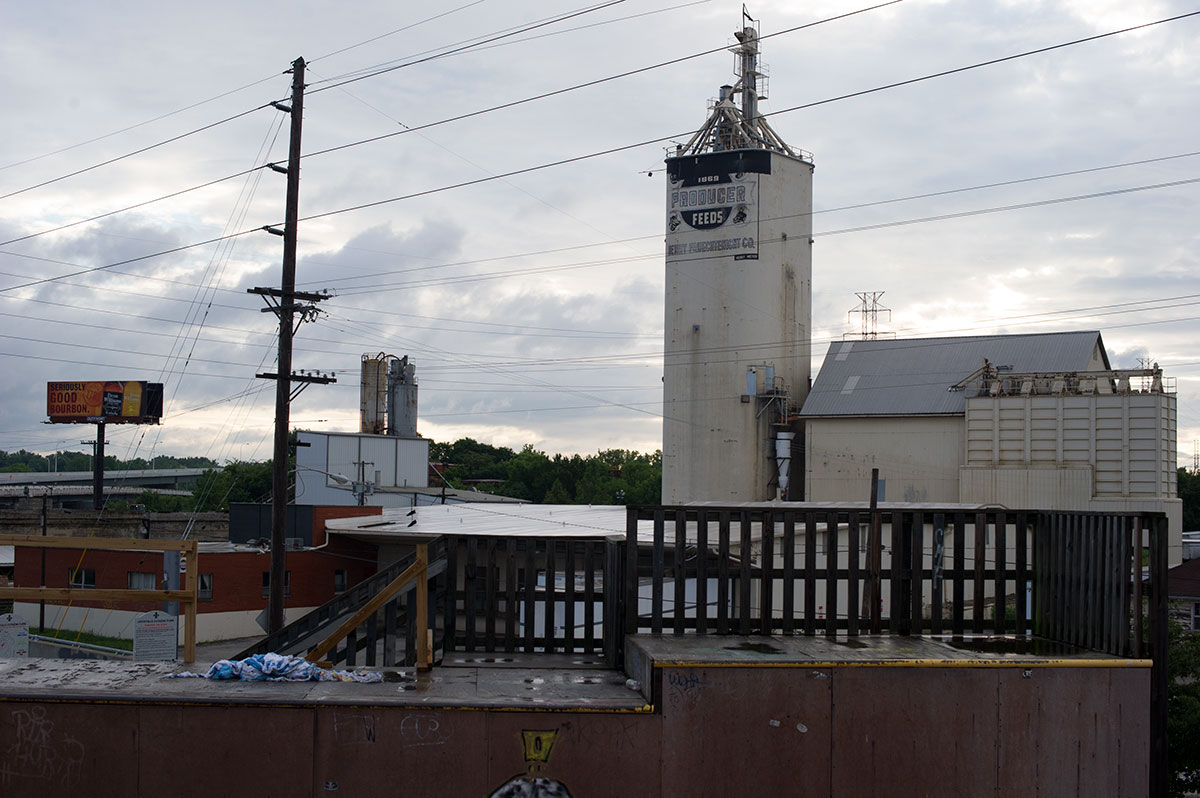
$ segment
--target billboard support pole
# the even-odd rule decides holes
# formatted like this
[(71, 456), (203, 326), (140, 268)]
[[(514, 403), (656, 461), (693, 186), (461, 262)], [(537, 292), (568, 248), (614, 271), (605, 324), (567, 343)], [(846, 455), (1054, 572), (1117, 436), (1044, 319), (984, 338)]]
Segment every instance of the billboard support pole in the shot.
[(103, 507), (103, 488), (105, 445), (105, 425), (103, 421), (97, 423), (97, 435), (94, 445), (93, 468), (93, 508), (100, 511)]

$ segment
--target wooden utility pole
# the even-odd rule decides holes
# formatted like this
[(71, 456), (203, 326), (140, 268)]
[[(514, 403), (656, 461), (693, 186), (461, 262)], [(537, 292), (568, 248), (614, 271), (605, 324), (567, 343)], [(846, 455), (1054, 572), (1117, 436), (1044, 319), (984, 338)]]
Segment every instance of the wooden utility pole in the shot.
[(292, 343), (298, 311), (301, 322), (316, 310), (313, 305), (297, 305), (297, 300), (313, 302), (326, 298), (323, 294), (297, 293), (295, 287), (300, 162), (303, 113), (305, 62), (301, 56), (292, 63), (292, 83), (291, 106), (272, 102), (277, 109), (291, 115), (288, 167), (283, 168), (271, 163), (272, 170), (285, 173), (287, 178), (285, 220), (284, 230), (264, 226), (265, 231), (284, 237), (281, 288), (252, 288), (248, 292), (262, 295), (269, 305), (263, 312), (276, 312), (279, 318), (278, 372), (255, 375), (261, 378), (275, 379), (277, 384), (273, 458), (272, 518), (268, 614), (268, 631), (274, 633), (283, 626), (284, 610), (286, 513), (288, 493), (288, 441), (290, 420), (289, 413), (293, 382), (308, 383), (327, 383), (336, 381), (332, 377), (314, 376), (300, 377), (292, 374)]

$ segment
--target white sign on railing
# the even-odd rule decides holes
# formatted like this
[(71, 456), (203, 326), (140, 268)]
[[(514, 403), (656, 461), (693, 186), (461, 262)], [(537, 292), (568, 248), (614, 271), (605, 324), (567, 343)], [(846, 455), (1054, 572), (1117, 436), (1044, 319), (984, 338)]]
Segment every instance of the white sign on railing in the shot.
[(8, 658), (29, 657), (29, 650), (28, 623), (21, 617), (11, 613), (0, 615), (0, 658)]
[(134, 641), (133, 658), (135, 662), (146, 661), (177, 661), (178, 618), (163, 611), (156, 610), (138, 615), (134, 620)]

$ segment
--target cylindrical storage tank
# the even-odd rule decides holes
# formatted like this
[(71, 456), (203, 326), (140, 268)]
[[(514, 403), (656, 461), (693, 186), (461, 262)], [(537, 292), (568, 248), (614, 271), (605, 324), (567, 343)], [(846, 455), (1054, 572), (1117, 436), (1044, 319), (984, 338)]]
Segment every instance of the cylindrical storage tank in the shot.
[(360, 400), (360, 433), (383, 434), (386, 427), (387, 377), (387, 364), (390, 356), (382, 353), (373, 356), (369, 354), (362, 354)]
[(415, 364), (411, 364), (406, 356), (400, 359), (392, 361), (388, 370), (387, 381), (389, 423), (387, 433), (396, 437), (417, 438), (418, 391), (415, 376)]

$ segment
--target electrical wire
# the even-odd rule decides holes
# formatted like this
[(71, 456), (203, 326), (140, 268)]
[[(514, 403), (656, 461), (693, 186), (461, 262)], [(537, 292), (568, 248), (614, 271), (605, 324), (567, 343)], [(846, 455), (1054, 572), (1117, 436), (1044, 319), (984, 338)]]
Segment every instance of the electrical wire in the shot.
[[(150, 151), (241, 118), (270, 106), (270, 102), (264, 104), (192, 130), (138, 149), (37, 184), (1, 195), (0, 201), (77, 176)], [(10, 241), (3, 244), (14, 243)]]

